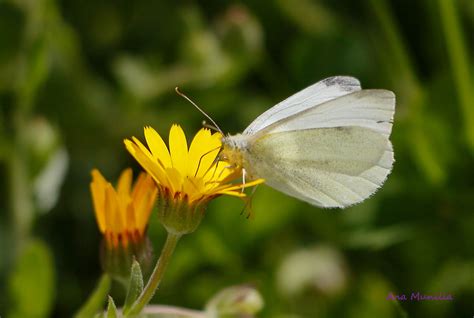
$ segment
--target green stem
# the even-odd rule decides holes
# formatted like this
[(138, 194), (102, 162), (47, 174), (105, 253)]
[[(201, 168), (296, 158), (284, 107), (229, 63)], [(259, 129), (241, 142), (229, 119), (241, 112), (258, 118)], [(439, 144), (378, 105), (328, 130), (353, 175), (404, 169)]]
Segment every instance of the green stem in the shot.
[(102, 275), (93, 293), (89, 297), (85, 304), (81, 307), (74, 317), (77, 318), (83, 318), (92, 317), (98, 312), (102, 310), (104, 302), (110, 290), (111, 284), (111, 280), (110, 276), (106, 274), (102, 274)]
[(446, 42), (447, 50), (450, 60), (453, 75), (461, 109), (463, 113), (464, 127), (469, 147), (474, 151), (474, 107), (472, 107), (474, 103), (471, 84), (472, 79), (469, 73), (470, 68), (469, 64), (467, 51), (463, 40), (463, 36), (459, 19), (456, 11), (455, 2), (451, 0), (439, 0), (438, 2), (442, 25), (444, 32)]
[(12, 218), (15, 245), (12, 251), (19, 251), (29, 235), (34, 218), (34, 206), (32, 196), (32, 192), (28, 174), (28, 169), (25, 140), (25, 132), (27, 128), (26, 122), (28, 115), (24, 112), (24, 108), (19, 105), (12, 117), (13, 125), (13, 144), (7, 161), (10, 186), (9, 201)]
[(181, 236), (181, 235), (168, 232), (168, 236), (161, 252), (160, 258), (159, 258), (147, 284), (141, 294), (130, 309), (124, 316), (129, 317), (139, 314), (152, 298), (161, 281), (164, 274), (166, 268), (170, 260), (175, 248), (177, 243)]

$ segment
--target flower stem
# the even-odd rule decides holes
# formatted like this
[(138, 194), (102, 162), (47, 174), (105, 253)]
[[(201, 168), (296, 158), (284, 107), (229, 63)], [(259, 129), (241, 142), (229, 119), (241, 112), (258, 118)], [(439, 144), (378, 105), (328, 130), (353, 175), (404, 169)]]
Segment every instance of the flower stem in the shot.
[(94, 316), (98, 311), (100, 311), (107, 296), (110, 290), (111, 284), (111, 277), (106, 274), (102, 274), (98, 284), (94, 291), (89, 297), (87, 301), (74, 316), (76, 318), (85, 318)]
[(162, 250), (161, 254), (151, 275), (147, 284), (141, 294), (130, 309), (128, 313), (125, 313), (127, 317), (132, 317), (140, 313), (145, 306), (149, 303), (160, 283), (166, 268), (170, 260), (175, 248), (178, 241), (181, 236), (182, 235), (178, 234), (168, 232), (167, 238)]

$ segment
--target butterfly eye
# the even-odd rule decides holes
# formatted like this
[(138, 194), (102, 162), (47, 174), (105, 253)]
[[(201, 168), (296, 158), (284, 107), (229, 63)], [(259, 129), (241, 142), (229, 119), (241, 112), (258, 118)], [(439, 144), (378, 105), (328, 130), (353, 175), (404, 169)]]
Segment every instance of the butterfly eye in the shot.
[(228, 161), (229, 159), (229, 157), (224, 153), (220, 153), (222, 154), (219, 154), (217, 158), (218, 158), (219, 161)]

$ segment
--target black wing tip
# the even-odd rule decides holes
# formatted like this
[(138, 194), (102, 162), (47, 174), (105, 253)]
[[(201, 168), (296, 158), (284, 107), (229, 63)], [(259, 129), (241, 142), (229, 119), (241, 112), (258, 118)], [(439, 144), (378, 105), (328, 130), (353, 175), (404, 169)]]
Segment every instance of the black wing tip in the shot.
[(337, 85), (343, 88), (345, 87), (349, 89), (350, 90), (354, 87), (360, 87), (360, 81), (356, 78), (351, 76), (339, 75), (338, 76), (334, 76), (323, 79), (322, 82), (328, 87), (332, 86)]

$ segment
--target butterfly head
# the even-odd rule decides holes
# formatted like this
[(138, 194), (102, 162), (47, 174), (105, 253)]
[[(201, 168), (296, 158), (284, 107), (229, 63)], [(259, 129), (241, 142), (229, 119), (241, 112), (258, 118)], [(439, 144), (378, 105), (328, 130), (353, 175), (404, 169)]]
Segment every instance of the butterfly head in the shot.
[(247, 151), (247, 141), (243, 135), (238, 134), (233, 136), (229, 135), (222, 138), (222, 149), (219, 155), (219, 160), (225, 161), (236, 167), (243, 167), (243, 152)]

